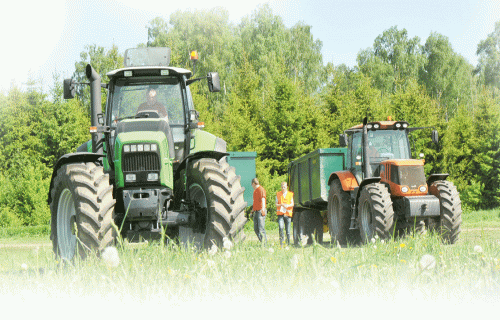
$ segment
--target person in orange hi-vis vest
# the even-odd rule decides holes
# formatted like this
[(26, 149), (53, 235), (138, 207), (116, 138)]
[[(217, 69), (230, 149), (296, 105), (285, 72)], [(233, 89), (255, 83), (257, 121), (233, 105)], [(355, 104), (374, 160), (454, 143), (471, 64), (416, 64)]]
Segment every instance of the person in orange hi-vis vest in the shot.
[(265, 230), (265, 217), (267, 213), (266, 208), (266, 192), (264, 188), (260, 185), (258, 179), (254, 178), (252, 181), (252, 187), (254, 188), (253, 199), (253, 206), (252, 208), (253, 212), (254, 230), (260, 242), (267, 245), (267, 238)]
[(281, 247), (283, 246), (284, 234), (284, 228), (286, 231), (286, 242), (288, 246), (290, 243), (290, 229), (291, 221), (293, 214), (293, 210), (294, 202), (293, 198), (294, 194), (290, 191), (288, 191), (287, 182), (281, 182), (281, 191), (277, 192), (276, 196), (277, 218), (278, 216), (279, 231), (280, 243)]

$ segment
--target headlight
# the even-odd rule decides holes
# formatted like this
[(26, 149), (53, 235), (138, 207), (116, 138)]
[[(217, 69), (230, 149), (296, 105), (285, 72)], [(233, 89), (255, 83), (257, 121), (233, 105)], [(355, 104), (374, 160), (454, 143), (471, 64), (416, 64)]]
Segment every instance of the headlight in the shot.
[(157, 144), (151, 144), (151, 150), (152, 152), (156, 152), (158, 147)]
[(427, 190), (426, 186), (420, 186), (419, 190), (421, 191), (419, 192), (426, 192)]
[(130, 146), (131, 148), (131, 152), (137, 152), (137, 145), (132, 145)]
[(158, 179), (158, 173), (148, 173), (148, 175), (147, 180), (150, 181), (157, 181)]
[(125, 152), (130, 152), (130, 145), (124, 145), (123, 150)]
[(409, 188), (405, 186), (404, 185), (401, 189), (401, 190), (403, 193), (407, 193), (409, 190)]
[(125, 178), (126, 182), (135, 182), (136, 180), (136, 174), (126, 174)]
[(144, 150), (145, 152), (149, 152), (151, 149), (151, 148), (150, 144), (145, 144), (144, 146)]
[(143, 144), (139, 144), (138, 146), (137, 144), (137, 151), (139, 152), (143, 152), (144, 150), (144, 145)]

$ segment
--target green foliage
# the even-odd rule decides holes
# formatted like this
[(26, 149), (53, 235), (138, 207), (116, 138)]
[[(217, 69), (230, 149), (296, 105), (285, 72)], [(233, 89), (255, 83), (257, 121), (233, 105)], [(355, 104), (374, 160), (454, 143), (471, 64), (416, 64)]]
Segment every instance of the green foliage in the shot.
[(480, 76), (481, 81), (484, 85), (492, 87), (500, 91), (500, 21), (496, 22), (494, 32), (490, 33), (486, 39), (481, 41), (478, 45), (476, 54), (479, 56), (479, 62), (476, 71)]
[[(499, 71), (500, 59), (500, 21), (494, 31), (478, 44), (479, 63), (474, 74), (470, 64), (453, 50), (447, 36), (432, 32), (423, 45), (418, 37), (410, 38), (406, 29), (390, 28), (375, 38), (372, 47), (360, 51), (357, 57), (358, 65), (352, 68), (343, 65), (323, 64), (321, 52), (322, 42), (314, 37), (310, 26), (299, 22), (289, 28), (265, 3), (236, 24), (230, 23), (228, 10), (219, 7), (207, 10), (176, 11), (167, 20), (157, 17), (148, 24), (148, 41), (138, 46), (166, 46), (172, 48), (171, 65), (191, 69), (190, 51), (197, 50), (200, 56), (194, 77), (201, 77), (212, 71), (220, 73), (222, 91), (209, 95), (205, 80), (193, 83), (190, 87), (195, 105), (208, 131), (226, 140), (229, 151), (257, 151), (257, 176), (268, 193), (268, 208), (271, 220), (275, 219), (274, 196), (287, 174), (287, 165), (293, 160), (318, 148), (338, 146), (338, 135), (368, 116), (370, 120), (384, 120), (389, 116), (396, 120), (407, 120), (412, 127), (433, 127), (439, 130), (441, 139), (437, 146), (431, 143), (430, 129), (412, 132), (414, 156), (424, 152), (426, 173), (448, 172), (460, 191), (463, 206), (469, 209), (496, 207), (500, 204), (500, 123), (498, 93), (500, 89)], [(24, 91), (15, 86), (6, 94), (0, 94), (0, 226), (16, 226), (48, 223), (49, 215), (46, 200), (53, 166), (60, 156), (73, 151), (89, 138), (89, 90), (87, 86), (79, 86), (77, 99), (63, 102), (61, 79), (55, 73), (53, 86), (47, 95), (32, 79)], [(107, 82), (106, 73), (123, 66), (123, 55), (115, 44), (108, 49), (94, 45), (86, 45), (75, 65), (74, 80), (88, 83), (84, 72), (89, 62), (100, 75), (103, 82)], [(104, 107), (106, 94), (103, 88), (102, 103)]]

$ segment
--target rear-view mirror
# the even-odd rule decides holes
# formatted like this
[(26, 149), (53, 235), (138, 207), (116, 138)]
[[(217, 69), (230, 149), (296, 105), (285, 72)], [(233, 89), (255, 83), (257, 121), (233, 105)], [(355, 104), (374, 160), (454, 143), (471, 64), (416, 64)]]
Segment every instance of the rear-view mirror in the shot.
[(64, 99), (72, 99), (75, 97), (76, 91), (75, 84), (73, 80), (74, 79), (64, 79), (63, 84), (63, 93)]
[(220, 81), (219, 76), (217, 72), (209, 72), (207, 76), (208, 87), (210, 92), (219, 92), (220, 90)]

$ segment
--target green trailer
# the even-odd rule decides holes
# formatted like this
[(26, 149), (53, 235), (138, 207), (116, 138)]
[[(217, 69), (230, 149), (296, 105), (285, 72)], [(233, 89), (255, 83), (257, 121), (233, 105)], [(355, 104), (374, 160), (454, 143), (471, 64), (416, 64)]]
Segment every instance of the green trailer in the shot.
[(241, 178), (241, 186), (245, 189), (244, 194), (244, 201), (250, 206), (253, 202), (253, 189), (251, 184), (251, 180), (256, 177), (256, 168), (255, 159), (258, 153), (254, 152), (228, 152), (227, 161), (229, 165), (235, 168), (236, 172)]
[(326, 148), (322, 149), (318, 149), (298, 159), (291, 162), (288, 167), (288, 182), (289, 188), (294, 194), (294, 205), (293, 225), (294, 241), (296, 245), (300, 241), (301, 237), (308, 236), (308, 243), (312, 243), (313, 240), (311, 235), (315, 233), (317, 242), (322, 242), (324, 232), (328, 232), (326, 217), (329, 189), (328, 180), (332, 172), (341, 171), (345, 169), (347, 156), (347, 148)]

